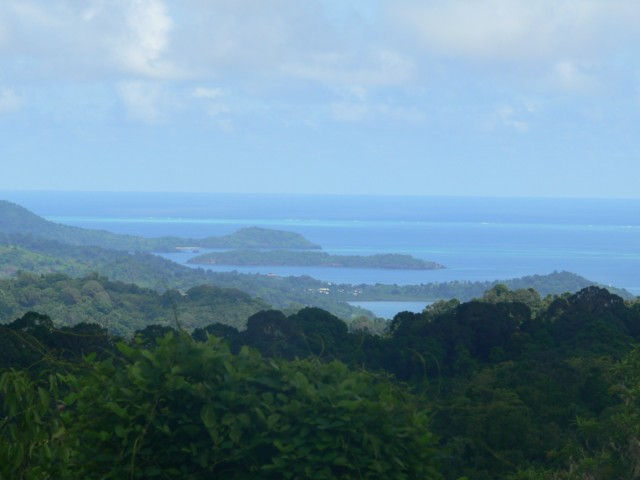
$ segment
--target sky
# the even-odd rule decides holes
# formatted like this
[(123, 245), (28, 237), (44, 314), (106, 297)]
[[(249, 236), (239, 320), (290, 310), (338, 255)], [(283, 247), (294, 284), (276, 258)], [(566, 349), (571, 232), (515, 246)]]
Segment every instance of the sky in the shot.
[(640, 198), (640, 2), (631, 0), (196, 0), (1, 0), (0, 5), (0, 190), (72, 190), (515, 196)]

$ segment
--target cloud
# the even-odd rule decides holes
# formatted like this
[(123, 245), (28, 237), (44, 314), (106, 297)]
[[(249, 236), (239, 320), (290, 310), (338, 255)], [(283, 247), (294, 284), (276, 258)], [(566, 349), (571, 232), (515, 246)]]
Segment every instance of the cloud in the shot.
[[(351, 2), (346, 6), (320, 0), (180, 0), (7, 0), (0, 3), (0, 65), (5, 83), (14, 85), (37, 81), (94, 83), (116, 91), (131, 118), (158, 123), (177, 107), (216, 118), (236, 121), (259, 112), (266, 118), (281, 107), (291, 116), (328, 117), (339, 122), (362, 122), (381, 118), (420, 123), (439, 101), (483, 103), (482, 111), (490, 110), (500, 125), (521, 121), (517, 108), (510, 121), (505, 110), (502, 121), (493, 110), (495, 104), (511, 104), (518, 95), (529, 97), (555, 90), (586, 95), (619, 90), (627, 84), (633, 68), (640, 68), (633, 46), (640, 44), (640, 2), (625, 0), (387, 0), (376, 2), (376, 12)], [(623, 63), (627, 58), (636, 63), (633, 67)]]
[(435, 55), (481, 60), (501, 60), (521, 63), (554, 60), (561, 58), (582, 58), (618, 47), (621, 42), (628, 42), (629, 38), (638, 38), (637, 25), (640, 18), (640, 3), (622, 0), (433, 0), (424, 2), (406, 1), (393, 6), (391, 12), (397, 27), (407, 29), (425, 50)]
[(510, 105), (502, 105), (497, 108), (495, 113), (497, 118), (502, 125), (512, 128), (519, 132), (526, 132), (529, 128), (529, 124), (525, 121), (519, 118), (515, 109)]
[(127, 27), (126, 34), (121, 36), (116, 43), (116, 54), (123, 66), (132, 73), (153, 77), (160, 77), (173, 76), (178, 73), (175, 67), (163, 57), (167, 50), (170, 41), (169, 36), (173, 26), (173, 22), (167, 11), (165, 4), (159, 0), (132, 0), (125, 8), (124, 14)]
[(538, 105), (528, 100), (523, 100), (510, 103), (504, 103), (496, 105), (490, 113), (485, 118), (481, 125), (482, 130), (492, 131), (501, 129), (505, 129), (515, 131), (519, 133), (525, 133), (529, 131), (539, 109)]
[(20, 109), (22, 105), (22, 100), (16, 93), (13, 89), (8, 88), (0, 89), (0, 114), (6, 113), (10, 113), (16, 111)]
[(387, 43), (374, 26), (359, 18), (336, 19), (334, 8), (322, 1), (274, 0), (185, 0), (179, 3), (160, 0), (7, 0), (0, 3), (0, 40), (4, 31), (5, 41), (0, 48), (6, 61), (18, 62), (28, 58), (33, 68), (32, 75), (56, 76), (60, 79), (75, 77), (99, 79), (110, 78), (120, 81), (131, 78), (166, 80), (214, 81), (218, 83), (230, 79), (252, 79), (256, 84), (276, 84), (294, 80), (330, 85), (360, 84), (385, 86), (402, 84), (413, 75), (413, 60)]
[(148, 78), (173, 78), (185, 75), (169, 58), (171, 47), (171, 35), (174, 23), (163, 0), (88, 0), (80, 2), (69, 0), (38, 1), (34, 0), (8, 0), (0, 4), (0, 41), (4, 36), (4, 42), (0, 42), (0, 49), (5, 60), (22, 61), (26, 58), (30, 61), (32, 75), (43, 75), (65, 79), (77, 77), (103, 78), (110, 75), (117, 76), (122, 74)]

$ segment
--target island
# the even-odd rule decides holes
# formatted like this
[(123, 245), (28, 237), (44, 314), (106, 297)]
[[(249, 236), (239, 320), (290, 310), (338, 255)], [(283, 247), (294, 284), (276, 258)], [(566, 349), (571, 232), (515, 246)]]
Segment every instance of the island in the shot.
[(317, 267), (358, 268), (390, 269), (405, 270), (430, 270), (446, 268), (444, 266), (432, 261), (427, 261), (403, 254), (377, 254), (368, 256), (346, 255), (332, 255), (326, 252), (310, 251), (297, 251), (275, 250), (264, 251), (258, 250), (232, 250), (228, 251), (206, 253), (190, 259), (187, 263), (205, 265), (259, 266), (294, 266)]
[(321, 249), (320, 245), (313, 243), (300, 234), (293, 232), (255, 227), (250, 227), (242, 228), (228, 235), (217, 237), (207, 237), (193, 241), (199, 246), (205, 248), (248, 249), (283, 249), (306, 250), (317, 250)]

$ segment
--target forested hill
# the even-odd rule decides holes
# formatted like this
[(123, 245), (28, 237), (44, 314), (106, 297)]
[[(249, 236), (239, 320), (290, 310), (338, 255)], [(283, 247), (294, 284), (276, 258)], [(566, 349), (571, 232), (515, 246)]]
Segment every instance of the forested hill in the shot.
[(0, 200), (0, 234), (26, 234), (57, 241), (71, 245), (94, 246), (119, 250), (151, 252), (172, 251), (182, 247), (221, 248), (240, 248), (317, 249), (321, 248), (297, 233), (254, 227), (244, 228), (226, 236), (189, 239), (174, 237), (149, 238), (116, 234), (102, 230), (85, 229), (51, 222), (14, 203)]
[(276, 308), (293, 309), (308, 305), (313, 305), (325, 308), (344, 319), (365, 315), (372, 317), (371, 312), (348, 305), (344, 300), (323, 294), (321, 289), (328, 284), (308, 277), (290, 277), (284, 278), (253, 274), (242, 274), (235, 272), (214, 272), (190, 268), (150, 253), (132, 253), (91, 246), (73, 246), (50, 240), (24, 235), (0, 235), (0, 277), (10, 277), (21, 271), (37, 273), (61, 273), (74, 277), (83, 277), (95, 272), (111, 280), (129, 283), (162, 292), (168, 289), (186, 290), (199, 285), (210, 285), (241, 290), (255, 297), (259, 297)]
[(551, 295), (556, 295), (567, 292), (573, 293), (589, 286), (601, 286), (627, 300), (635, 298), (633, 294), (624, 289), (598, 284), (579, 275), (569, 272), (563, 271), (540, 275), (532, 275), (516, 278), (491, 281), (478, 281), (474, 282), (464, 281), (435, 282), (423, 284), (403, 285), (375, 284), (347, 285), (329, 285), (329, 294), (335, 294), (337, 298), (352, 298), (355, 291), (360, 300), (381, 301), (404, 301), (449, 299), (454, 298), (465, 301), (480, 297), (488, 290), (499, 284), (503, 284), (512, 289), (532, 289), (542, 296)]
[(0, 324), (7, 323), (31, 310), (47, 312), (57, 327), (72, 326), (85, 322), (97, 323), (112, 334), (123, 336), (131, 336), (135, 330), (142, 329), (151, 324), (178, 326), (190, 330), (213, 323), (220, 323), (241, 329), (245, 327), (246, 318), (259, 311), (271, 307), (267, 303), (236, 289), (224, 288), (207, 285), (196, 286), (184, 291), (168, 290), (163, 293), (123, 282), (114, 282), (95, 274), (75, 279), (62, 274), (39, 275), (22, 273), (13, 278), (0, 279)]

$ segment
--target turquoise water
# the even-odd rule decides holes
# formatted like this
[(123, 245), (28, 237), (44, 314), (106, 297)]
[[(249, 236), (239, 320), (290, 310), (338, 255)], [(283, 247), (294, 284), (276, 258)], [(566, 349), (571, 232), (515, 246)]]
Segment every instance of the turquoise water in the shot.
[[(367, 254), (390, 252), (405, 253), (446, 265), (448, 269), (429, 271), (287, 267), (215, 267), (214, 270), (231, 270), (289, 275), (306, 275), (337, 283), (375, 283), (406, 284), (456, 280), (465, 281), (502, 279), (567, 270), (605, 284), (626, 288), (640, 295), (640, 200), (556, 199), (509, 199), (487, 198), (314, 196), (189, 194), (5, 192), (2, 197), (15, 201), (52, 220), (78, 226), (146, 236), (174, 235), (195, 238), (229, 233), (241, 227), (254, 225), (295, 231), (320, 244), (330, 253)], [(183, 263), (191, 254), (176, 253), (166, 256)]]

